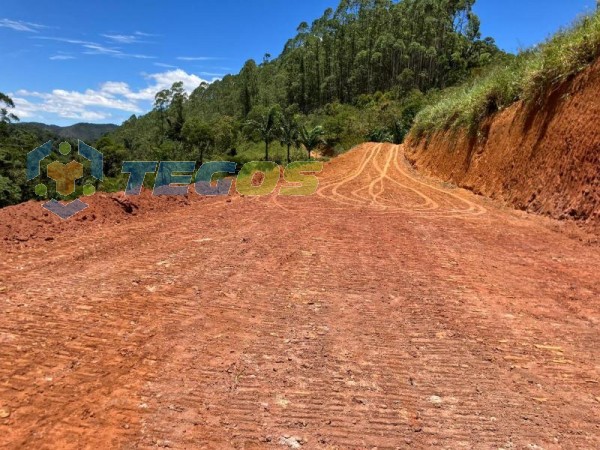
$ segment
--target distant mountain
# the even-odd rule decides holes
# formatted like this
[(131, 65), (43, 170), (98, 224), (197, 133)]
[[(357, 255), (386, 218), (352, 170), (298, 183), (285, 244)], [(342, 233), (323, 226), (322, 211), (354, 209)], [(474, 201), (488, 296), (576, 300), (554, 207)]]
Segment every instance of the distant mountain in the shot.
[(88, 142), (94, 142), (104, 135), (118, 128), (118, 125), (112, 124), (102, 124), (80, 123), (65, 127), (61, 127), (56, 125), (49, 125), (41, 123), (31, 122), (17, 123), (16, 126), (21, 127), (27, 130), (35, 132), (48, 132), (64, 139), (79, 139)]

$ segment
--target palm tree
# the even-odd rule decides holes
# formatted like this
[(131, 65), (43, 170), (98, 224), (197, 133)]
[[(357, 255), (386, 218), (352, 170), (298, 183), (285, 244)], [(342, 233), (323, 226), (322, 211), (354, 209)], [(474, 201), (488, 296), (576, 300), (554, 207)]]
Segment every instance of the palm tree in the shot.
[(287, 146), (287, 159), (288, 165), (291, 161), (290, 150), (292, 146), (298, 147), (299, 130), (299, 126), (297, 121), (294, 115), (290, 113), (280, 115), (280, 125), (279, 129), (280, 133), (280, 137), (279, 137), (281, 144)]
[(308, 131), (305, 126), (301, 126), (299, 132), (299, 142), (304, 146), (308, 153), (309, 161), (311, 158), (311, 152), (320, 145), (325, 143), (323, 136), (325, 132), (322, 126), (317, 126)]
[(250, 120), (246, 121), (246, 125), (254, 132), (258, 133), (263, 141), (265, 142), (265, 161), (269, 161), (269, 145), (276, 139), (278, 128), (277, 130), (278, 115), (276, 107), (271, 107), (267, 112), (261, 115), (255, 120)]
[(9, 112), (8, 113), (8, 108), (14, 108), (15, 106), (13, 100), (9, 97), (1, 92), (0, 93), (0, 123), (10, 123), (19, 121), (19, 118), (15, 115)]

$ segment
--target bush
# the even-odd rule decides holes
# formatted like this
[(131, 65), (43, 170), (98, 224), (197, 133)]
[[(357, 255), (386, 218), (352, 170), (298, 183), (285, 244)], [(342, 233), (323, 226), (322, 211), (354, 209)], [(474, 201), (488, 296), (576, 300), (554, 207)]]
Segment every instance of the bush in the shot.
[(21, 199), (21, 190), (18, 185), (14, 183), (8, 178), (4, 177), (0, 175), (0, 207), (2, 207), (13, 204), (18, 203)]
[(375, 129), (370, 132), (366, 135), (366, 139), (371, 142), (388, 143), (393, 142), (394, 138), (392, 134), (389, 130), (385, 129)]

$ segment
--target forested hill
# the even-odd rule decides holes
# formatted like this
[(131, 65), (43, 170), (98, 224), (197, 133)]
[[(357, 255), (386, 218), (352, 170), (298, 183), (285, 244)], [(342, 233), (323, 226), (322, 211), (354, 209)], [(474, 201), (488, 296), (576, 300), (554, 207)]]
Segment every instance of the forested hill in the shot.
[(424, 92), (432, 88), (442, 88), (464, 79), (472, 68), (487, 64), (498, 51), (491, 39), (480, 39), (480, 21), (471, 10), (474, 0), (406, 0), (396, 3), (385, 0), (344, 0), (336, 10), (329, 9), (310, 25), (304, 21), (298, 28), (298, 34), (287, 42), (281, 56), (270, 63), (268, 54), (259, 68), (252, 59), (246, 63), (239, 76), (226, 78), (207, 88), (201, 87), (191, 98), (198, 101), (199, 110), (209, 114), (246, 115), (257, 105), (278, 104), (282, 105), (297, 104), (302, 112), (307, 113), (332, 102), (353, 103), (362, 94), (392, 91), (397, 97), (416, 89)]
[(490, 64), (513, 58), (498, 50), (492, 39), (480, 37), (479, 20), (472, 10), (475, 0), (343, 0), (336, 9), (329, 9), (311, 24), (301, 22), (295, 36), (285, 44), (281, 54), (273, 59), (267, 53), (262, 62), (247, 61), (239, 74), (225, 76), (222, 80), (200, 86), (189, 95), (184, 91), (182, 82), (156, 94), (153, 111), (139, 117), (133, 116), (114, 131), (104, 135), (111, 127), (80, 124), (61, 129), (38, 124), (15, 124), (18, 118), (11, 113), (15, 102), (0, 92), (0, 206), (35, 198), (35, 184), (25, 180), (24, 157), (26, 152), (56, 135), (64, 139), (81, 139), (93, 145), (104, 154), (106, 178), (96, 187), (103, 190), (123, 190), (126, 182), (120, 168), (124, 160), (179, 160), (196, 161), (224, 159), (240, 163), (267, 158), (279, 162), (310, 158), (314, 149), (326, 156), (345, 151), (364, 140), (401, 142), (412, 125), (416, 114), (427, 104), (432, 104), (441, 89), (464, 81), (482, 72), (487, 72)]
[(422, 103), (424, 94), (463, 81), (479, 69), (504, 56), (490, 38), (482, 38), (479, 31), (480, 21), (471, 9), (476, 0), (343, 0), (336, 9), (329, 9), (310, 25), (306, 22), (300, 23), (296, 35), (286, 43), (280, 56), (273, 59), (267, 54), (259, 64), (252, 60), (247, 61), (239, 74), (225, 76), (222, 80), (200, 86), (188, 97), (178, 85), (157, 95), (154, 110), (145, 116), (131, 118), (115, 133), (101, 143), (106, 151), (123, 151), (141, 157), (195, 157), (200, 150), (215, 157), (237, 154), (239, 159), (260, 157), (261, 141), (273, 141), (273, 151), (282, 158), (279, 133), (269, 131), (269, 121), (276, 122), (277, 117), (267, 114), (272, 107), (295, 122), (308, 127), (308, 131), (319, 125), (330, 150), (342, 151), (367, 138), (401, 140)]
[(34, 132), (44, 131), (65, 139), (79, 139), (88, 142), (94, 142), (104, 135), (118, 128), (118, 125), (108, 124), (102, 124), (80, 123), (69, 126), (62, 127), (54, 125), (49, 125), (41, 123), (32, 122), (16, 123), (15, 126)]

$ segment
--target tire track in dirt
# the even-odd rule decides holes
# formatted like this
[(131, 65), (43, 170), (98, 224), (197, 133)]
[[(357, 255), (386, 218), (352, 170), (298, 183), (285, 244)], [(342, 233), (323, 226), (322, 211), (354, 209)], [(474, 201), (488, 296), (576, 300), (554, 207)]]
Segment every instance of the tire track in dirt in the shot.
[(359, 198), (351, 198), (356, 197), (355, 192), (352, 192), (350, 197), (340, 194), (339, 191), (342, 187), (363, 176), (363, 174), (370, 166), (370, 164), (380, 151), (380, 146), (374, 146), (372, 150), (365, 156), (355, 173), (337, 182), (331, 186), (331, 196), (327, 199), (335, 201), (346, 206), (363, 206), (363, 205)]
[[(79, 422), (93, 421), (117, 435), (132, 435), (137, 421), (131, 422), (129, 411), (138, 411), (142, 414), (139, 397), (126, 402), (118, 397), (121, 390), (135, 390), (139, 378), (152, 378), (152, 365), (159, 356), (145, 350), (145, 340), (157, 334), (165, 324), (159, 320), (151, 324), (147, 309), (153, 303), (151, 294), (159, 288), (147, 281), (157, 278), (166, 284), (174, 282), (164, 277), (168, 261), (157, 255), (157, 238), (173, 235), (163, 230), (175, 230), (181, 221), (177, 217), (165, 216), (146, 222), (143, 226), (132, 224), (123, 229), (115, 228), (110, 240), (98, 240), (98, 236), (79, 236), (76, 240), (67, 239), (59, 248), (34, 250), (39, 256), (31, 259), (31, 264), (16, 266), (17, 271), (3, 281), (11, 283), (15, 295), (24, 297), (22, 304), (9, 298), (2, 311), (11, 322), (0, 324), (4, 344), (0, 351), (0, 359), (11, 362), (0, 370), (1, 379), (10, 380), (0, 391), (0, 399), (13, 391), (21, 406), (24, 434), (14, 435), (13, 440), (27, 447), (39, 444), (36, 428), (46, 429), (45, 438), (71, 436), (66, 445), (72, 445), (82, 438), (95, 443), (96, 432), (89, 433)], [(61, 418), (68, 423), (56, 435), (50, 418), (27, 414), (32, 402), (46, 411), (60, 404)], [(108, 418), (98, 413), (103, 406), (116, 409), (115, 417)], [(89, 405), (88, 397), (98, 397), (99, 391), (107, 394), (96, 404)], [(170, 254), (171, 258), (184, 251), (190, 240), (179, 241), (182, 249)], [(109, 442), (114, 436), (100, 436), (101, 442)], [(65, 392), (74, 396), (68, 403), (64, 402)], [(201, 205), (204, 211), (209, 211), (217, 205)], [(159, 312), (165, 306), (160, 298), (157, 302)], [(26, 426), (27, 420), (36, 420), (38, 425)], [(46, 283), (36, 283), (38, 277), (46, 278)], [(33, 396), (30, 385), (35, 389), (38, 399)], [(111, 265), (104, 262), (104, 258), (111, 258)], [(12, 354), (24, 355), (19, 358), (11, 358)], [(9, 429), (9, 435), (17, 430)]]
[[(388, 205), (381, 204), (378, 200), (385, 191), (385, 180), (389, 181), (403, 190), (415, 193), (425, 200), (425, 205), (431, 205), (431, 209), (435, 209), (439, 208), (439, 204), (435, 203), (431, 198), (416, 189), (412, 189), (393, 178), (388, 175), (392, 160), (396, 161), (399, 155), (397, 146), (391, 151), (389, 150), (383, 154), (387, 154), (387, 158), (383, 169), (379, 166), (376, 159), (373, 160), (374, 169), (380, 174), (366, 187), (355, 191), (358, 192), (368, 189), (370, 198), (373, 203), (386, 209), (386, 211), (405, 211), (409, 210), (414, 211), (421, 210), (421, 205), (417, 204), (408, 208), (401, 208), (399, 204), (411, 204), (408, 199), (406, 193), (402, 192), (400, 198), (394, 198), (396, 204)], [(380, 184), (380, 190), (376, 195), (374, 189), (377, 184)]]
[(411, 172), (404, 164), (401, 148), (389, 145), (366, 145), (324, 167), (319, 194), (309, 198), (235, 198), (191, 205), (127, 223), (90, 228), (87, 234), (55, 236), (55, 241), (23, 251), (13, 250), (0, 264), (0, 409), (9, 408), (11, 416), (0, 419), (0, 446), (7, 448), (281, 448), (295, 442), (308, 449), (427, 448), (597, 448), (600, 444), (598, 406), (600, 371), (593, 351), (600, 346), (599, 251), (546, 228), (537, 221), (479, 205), (481, 200), (463, 191), (447, 190)]
[[(484, 215), (487, 211), (485, 207), (467, 198), (470, 194), (465, 192), (460, 196), (448, 190), (437, 187), (431, 182), (422, 181), (400, 165), (407, 163), (404, 157), (402, 146), (394, 146), (390, 144), (371, 145), (365, 152), (360, 148), (355, 150), (361, 157), (352, 168), (345, 168), (352, 175), (332, 176), (325, 172), (317, 193), (326, 203), (319, 208), (310, 202), (310, 209), (316, 213), (328, 213), (332, 208), (327, 202), (332, 202), (343, 207), (337, 206), (332, 209), (358, 208), (370, 214), (390, 214), (405, 213), (426, 215), (439, 218), (466, 217), (474, 217)], [(283, 203), (291, 203), (274, 195), (272, 203), (283, 209), (289, 208)], [(378, 157), (384, 157), (383, 168), (378, 161)], [(386, 191), (391, 198), (381, 200)], [(353, 184), (358, 186), (354, 189), (348, 188)], [(379, 193), (374, 191), (379, 184)], [(366, 191), (368, 196), (360, 195)], [(458, 205), (467, 205), (465, 208)]]
[[(406, 261), (397, 256), (375, 268), (383, 274), (393, 270), (403, 283), (396, 285), (373, 276), (370, 265), (385, 255), (389, 240), (397, 237), (388, 231), (376, 241), (367, 232), (376, 221), (353, 228), (357, 248), (371, 248), (371, 254), (358, 254), (344, 245), (304, 242), (299, 250), (292, 250), (285, 244), (295, 232), (278, 227), (254, 246), (261, 250), (266, 244), (284, 250), (285, 256), (270, 257), (258, 250), (249, 260), (261, 255), (265, 273), (279, 272), (276, 283), (252, 269), (252, 263), (242, 266), (243, 276), (232, 275), (231, 286), (239, 286), (249, 272), (260, 287), (238, 290), (219, 297), (210, 309), (220, 314), (229, 310), (227, 331), (217, 334), (218, 350), (206, 349), (221, 365), (194, 373), (194, 362), (205, 357), (201, 351), (173, 361), (171, 373), (155, 391), (172, 393), (154, 422), (163, 426), (153, 430), (152, 436), (173, 436), (169, 425), (176, 421), (181, 430), (175, 441), (189, 447), (202, 436), (222, 447), (269, 446), (283, 436), (301, 436), (317, 448), (335, 444), (344, 448), (395, 448), (399, 443), (406, 445), (469, 447), (475, 433), (488, 444), (500, 447), (511, 439), (502, 428), (519, 429), (522, 417), (538, 417), (519, 438), (539, 443), (545, 430), (551, 430), (559, 415), (538, 410), (538, 387), (528, 387), (529, 372), (512, 376), (510, 366), (519, 359), (492, 361), (493, 347), (507, 345), (506, 319), (490, 315), (473, 291), (448, 293), (442, 284), (432, 281), (429, 269), (411, 263), (403, 276)], [(166, 405), (177, 400), (183, 387), (177, 389), (181, 366), (190, 368), (184, 385), (211, 386), (211, 396), (198, 426), (180, 417), (189, 414), (203, 397), (196, 395), (193, 401), (178, 403), (165, 421)], [(465, 322), (476, 324), (494, 338), (487, 344), (463, 329)], [(442, 256), (413, 241), (410, 254), (428, 254), (428, 259)], [(520, 388), (497, 395), (498, 385), (509, 382)], [(243, 338), (243, 348), (233, 343), (229, 332)], [(344, 286), (345, 300), (340, 297), (334, 279)], [(324, 237), (335, 243), (333, 232), (326, 232)], [(242, 351), (232, 358), (228, 353), (231, 348)], [(516, 332), (515, 341), (523, 340), (522, 330)], [(321, 280), (318, 289), (310, 280)], [(382, 304), (388, 313), (382, 319)], [(509, 405), (520, 405), (517, 413)], [(377, 293), (390, 293), (387, 299)], [(187, 339), (181, 335), (174, 341)]]

